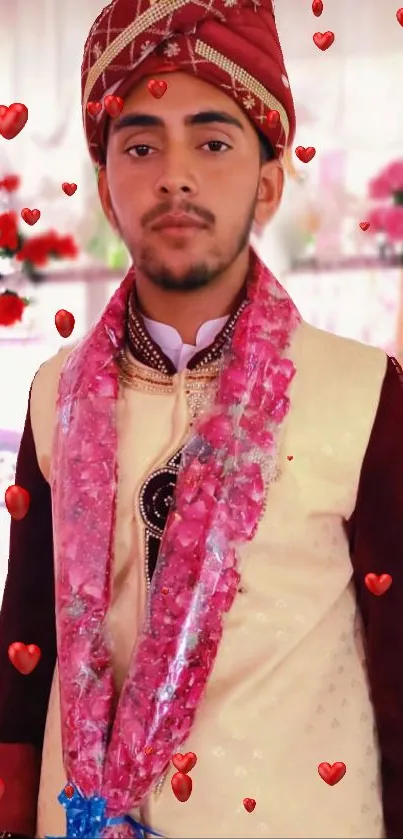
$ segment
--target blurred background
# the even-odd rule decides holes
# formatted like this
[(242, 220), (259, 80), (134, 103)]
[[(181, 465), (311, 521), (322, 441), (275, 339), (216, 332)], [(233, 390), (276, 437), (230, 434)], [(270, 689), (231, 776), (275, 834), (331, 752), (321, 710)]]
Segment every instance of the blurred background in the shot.
[[(288, 175), (283, 205), (276, 219), (256, 244), (260, 254), (294, 298), (303, 316), (315, 326), (377, 346), (403, 359), (403, 28), (396, 19), (398, 0), (324, 0), (323, 15), (314, 17), (311, 0), (276, 0), (276, 17), (296, 106), (298, 131), (287, 167)], [(29, 109), (29, 122), (12, 142), (0, 137), (0, 214), (16, 210), (21, 235), (32, 239), (16, 276), (16, 260), (9, 254), (0, 259), (0, 292), (9, 289), (30, 300), (21, 322), (0, 329), (0, 594), (4, 586), (8, 554), (9, 517), (4, 505), (4, 490), (14, 482), (15, 461), (26, 412), (29, 386), (39, 365), (64, 343), (54, 327), (54, 313), (63, 307), (75, 315), (74, 339), (79, 339), (97, 318), (128, 267), (127, 251), (108, 228), (98, 204), (95, 175), (85, 148), (80, 109), (80, 73), (83, 45), (93, 21), (105, 4), (102, 0), (34, 0), (0, 0), (0, 103), (23, 102)], [(323, 53), (312, 43), (313, 32), (334, 31), (335, 43)], [(308, 164), (300, 163), (293, 150), (299, 145), (316, 147), (316, 157)], [(41, 219), (31, 228), (19, 217), (22, 207), (41, 209)], [(64, 181), (77, 183), (77, 192), (69, 198), (60, 187)], [(358, 226), (369, 219), (372, 225), (365, 231)], [(53, 245), (46, 237), (51, 230)]]

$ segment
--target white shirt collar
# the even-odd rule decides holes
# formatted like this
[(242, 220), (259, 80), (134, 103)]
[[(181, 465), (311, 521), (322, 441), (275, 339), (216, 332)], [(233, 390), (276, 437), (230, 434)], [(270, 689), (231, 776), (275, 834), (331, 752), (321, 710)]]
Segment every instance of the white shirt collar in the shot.
[(213, 343), (216, 337), (224, 327), (229, 318), (229, 315), (223, 317), (210, 320), (201, 325), (197, 333), (196, 340), (196, 345), (185, 344), (177, 330), (171, 326), (145, 317), (143, 315), (143, 321), (148, 332), (153, 341), (158, 344), (162, 351), (172, 362), (178, 371), (185, 369), (193, 356)]

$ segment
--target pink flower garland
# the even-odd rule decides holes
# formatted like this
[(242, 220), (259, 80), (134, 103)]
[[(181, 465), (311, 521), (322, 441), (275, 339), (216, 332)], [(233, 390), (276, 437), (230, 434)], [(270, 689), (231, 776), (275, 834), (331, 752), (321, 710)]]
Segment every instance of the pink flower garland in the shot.
[[(200, 417), (193, 436), (184, 451), (173, 504), (164, 533), (145, 620), (117, 708), (109, 746), (106, 739), (111, 720), (112, 692), (110, 654), (101, 628), (110, 602), (105, 583), (110, 579), (110, 556), (105, 557), (107, 527), (111, 546), (111, 520), (107, 518), (115, 488), (116, 428), (107, 418), (116, 411), (117, 388), (113, 383), (112, 369), (99, 347), (103, 328), (118, 346), (123, 331), (117, 321), (127, 294), (121, 287), (89, 341), (77, 350), (63, 373), (59, 396), (60, 424), (56, 439), (54, 469), (58, 631), (65, 763), (69, 780), (88, 795), (99, 792), (108, 799), (108, 815), (122, 815), (145, 800), (169, 762), (188, 737), (221, 641), (224, 616), (234, 601), (239, 581), (236, 546), (253, 538), (264, 510), (268, 487), (275, 465), (277, 432), (290, 406), (287, 391), (296, 369), (284, 355), (300, 318), (295, 306), (269, 272), (256, 258), (248, 292), (250, 303), (240, 317), (217, 384), (214, 405)], [(99, 505), (98, 531), (87, 532), (92, 524), (91, 503)], [(86, 469), (85, 479), (71, 467), (75, 456)], [(85, 462), (84, 452), (91, 452), (91, 462)], [(98, 442), (98, 461), (95, 457), (94, 441)], [(71, 513), (63, 509), (68, 498)], [(73, 479), (82, 483), (77, 492)]]

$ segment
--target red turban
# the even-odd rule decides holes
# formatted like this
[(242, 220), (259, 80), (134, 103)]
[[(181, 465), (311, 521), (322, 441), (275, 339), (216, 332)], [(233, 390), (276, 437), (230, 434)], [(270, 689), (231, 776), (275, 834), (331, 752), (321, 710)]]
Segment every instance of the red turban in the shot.
[[(277, 158), (281, 157), (286, 146), (291, 144), (295, 131), (295, 117), (294, 106), (276, 27), (272, 0), (150, 0), (113, 0), (100, 14), (91, 29), (85, 45), (82, 67), (82, 102), (84, 126), (90, 153), (95, 164), (102, 164), (105, 159), (105, 130), (108, 118), (104, 108), (96, 118), (87, 112), (87, 102), (102, 101), (107, 92), (123, 97), (141, 79), (161, 72), (161, 66), (171, 61), (177, 69), (194, 74), (216, 86), (233, 98), (270, 143)], [(278, 110), (281, 121), (274, 128), (267, 120), (268, 110)]]

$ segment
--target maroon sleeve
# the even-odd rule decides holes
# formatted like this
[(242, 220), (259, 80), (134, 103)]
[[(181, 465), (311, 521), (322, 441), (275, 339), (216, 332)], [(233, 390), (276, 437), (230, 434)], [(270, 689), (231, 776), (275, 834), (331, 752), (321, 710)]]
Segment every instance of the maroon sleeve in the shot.
[[(366, 454), (363, 462), (355, 511), (347, 525), (358, 602), (363, 620), (368, 673), (378, 734), (385, 828), (388, 839), (403, 838), (403, 372), (395, 359), (389, 359), (377, 412)], [(365, 576), (369, 573), (392, 575), (392, 586), (383, 596), (375, 596), (365, 586)]]
[[(10, 546), (8, 572), (0, 615), (0, 776), (5, 784), (5, 790), (0, 802), (0, 829), (35, 836), (37, 802), (43, 740), (50, 691), (56, 659), (56, 643), (51, 500), (50, 489), (39, 468), (31, 426), (29, 405), (18, 456), (15, 482), (29, 491), (31, 500), (30, 509), (22, 521), (11, 521)], [(8, 646), (15, 641), (39, 645), (42, 655), (36, 669), (29, 675), (20, 675), (8, 658)]]

